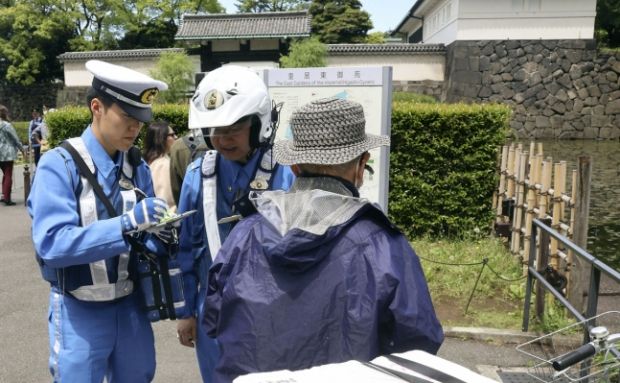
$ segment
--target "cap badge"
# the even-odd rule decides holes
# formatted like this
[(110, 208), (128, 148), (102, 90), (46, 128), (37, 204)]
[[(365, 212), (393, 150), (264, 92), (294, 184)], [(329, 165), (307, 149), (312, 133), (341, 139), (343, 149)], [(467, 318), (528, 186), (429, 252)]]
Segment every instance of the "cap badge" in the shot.
[(205, 106), (208, 110), (212, 110), (217, 108), (223, 104), (224, 102), (224, 98), (222, 94), (217, 90), (211, 90), (205, 95), (204, 102)]
[(156, 88), (150, 88), (145, 90), (141, 93), (140, 98), (141, 102), (145, 104), (150, 104), (154, 101), (160, 91)]

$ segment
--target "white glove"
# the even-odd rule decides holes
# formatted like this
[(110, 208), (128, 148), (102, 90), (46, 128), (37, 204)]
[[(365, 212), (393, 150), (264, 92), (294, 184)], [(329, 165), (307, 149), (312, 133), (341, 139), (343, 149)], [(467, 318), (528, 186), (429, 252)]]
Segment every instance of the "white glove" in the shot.
[(160, 198), (150, 197), (142, 200), (136, 204), (132, 210), (126, 213), (121, 216), (122, 229), (123, 233), (128, 234), (144, 231), (159, 223), (168, 208), (167, 202)]

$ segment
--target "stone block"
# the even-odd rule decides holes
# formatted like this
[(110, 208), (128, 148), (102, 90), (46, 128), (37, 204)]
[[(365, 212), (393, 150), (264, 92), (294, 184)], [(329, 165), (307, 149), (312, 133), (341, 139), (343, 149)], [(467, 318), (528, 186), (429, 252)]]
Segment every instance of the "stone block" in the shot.
[(522, 93), (517, 93), (513, 96), (513, 100), (518, 104), (521, 104), (525, 99), (525, 98)]
[(560, 102), (558, 102), (551, 106), (551, 108), (559, 114), (563, 114), (566, 110), (566, 107), (564, 103)]
[(550, 127), (550, 120), (548, 117), (542, 116), (536, 116), (535, 125), (535, 126), (539, 128), (543, 128)]
[(612, 92), (609, 94), (609, 98), (610, 102), (612, 100), (619, 99), (620, 97), (620, 90), (617, 90)]
[(483, 86), (478, 94), (478, 97), (482, 98), (486, 98), (492, 95), (493, 93), (490, 87), (486, 86)]
[(469, 59), (467, 58), (455, 58), (453, 62), (453, 67), (455, 71), (466, 71), (470, 69), (469, 64)]
[(577, 90), (577, 93), (580, 99), (584, 100), (588, 98), (589, 97), (589, 93), (587, 89), (585, 88), (581, 88)]
[(529, 77), (528, 82), (530, 86), (533, 86), (541, 83), (542, 81), (542, 77), (540, 73), (538, 72), (533, 72)]
[(582, 113), (581, 112), (584, 106), (583, 101), (580, 99), (575, 99), (574, 102), (573, 106), (573, 110), (578, 113)]
[(565, 106), (567, 111), (571, 111), (573, 110), (574, 102), (573, 100), (569, 100), (565, 102)]
[(507, 56), (507, 51), (505, 47), (501, 45), (497, 45), (495, 48), (495, 53), (496, 53), (498, 57), (502, 58)]
[(589, 97), (584, 101), (584, 105), (589, 106), (594, 106), (598, 104), (598, 98), (596, 97)]
[(611, 101), (606, 105), (605, 110), (605, 114), (609, 115), (616, 114), (620, 114), (620, 99), (616, 99), (612, 101)]
[(571, 79), (575, 80), (581, 77), (582, 77), (583, 74), (581, 68), (576, 64), (571, 64), (571, 66), (569, 70), (569, 74)]
[(592, 107), (588, 106), (582, 108), (581, 113), (583, 115), (591, 115), (592, 113)]
[(592, 108), (592, 114), (595, 115), (601, 115), (605, 114), (605, 106), (603, 105), (597, 105)]
[(561, 102), (566, 102), (569, 98), (567, 92), (563, 89), (559, 89), (557, 93), (555, 95), (557, 99)]
[(488, 70), (491, 62), (488, 56), (481, 56), (479, 59), (479, 70), (484, 71)]
[(591, 97), (601, 97), (601, 91), (598, 87), (598, 85), (592, 85), (588, 87), (588, 93), (590, 96)]
[(559, 84), (568, 89), (572, 87), (572, 82), (570, 77), (568, 74), (564, 74), (558, 78), (557, 81)]
[(618, 74), (620, 74), (620, 61), (616, 61), (611, 65), (611, 69)]
[(493, 75), (492, 75), (488, 72), (483, 72), (481, 81), (483, 85), (490, 85), (492, 82), (493, 84)]
[(582, 53), (581, 51), (573, 50), (568, 50), (566, 53), (566, 57), (571, 63), (575, 64), (581, 62), (582, 58)]
[(618, 80), (618, 74), (612, 71), (608, 71), (605, 75), (605, 79), (609, 82), (617, 82)]
[(587, 87), (593, 85), (594, 83), (593, 77), (590, 75), (585, 75), (587, 76), (583, 76), (581, 79), (585, 85)]
[(577, 96), (577, 92), (576, 94), (575, 90), (571, 89), (567, 91), (567, 94), (568, 98), (572, 100), (576, 98)]
[(506, 100), (508, 100), (512, 98), (515, 94), (515, 92), (511, 89), (507, 87), (504, 87), (500, 92), (501, 96)]
[(497, 62), (494, 62), (490, 64), (489, 71), (492, 74), (497, 74), (501, 73), (503, 68), (502, 64), (501, 64)]
[(599, 87), (600, 90), (603, 96), (604, 95), (611, 93), (612, 91), (611, 86), (610, 88), (609, 84), (600, 84)]
[(545, 90), (547, 89), (543, 89), (535, 95), (538, 100), (542, 100), (544, 99), (549, 95), (549, 91)]
[(522, 68), (518, 70), (513, 74), (514, 81), (524, 81), (527, 77), (527, 72), (525, 71), (526, 70)]
[(584, 129), (583, 134), (583, 138), (586, 139), (595, 139), (599, 138), (599, 128), (592, 127), (588, 126), (587, 125)]
[(496, 74), (497, 75), (492, 75), (492, 83), (494, 84), (503, 83), (504, 79), (503, 81), (502, 75)]
[(551, 106), (558, 102), (558, 100), (554, 95), (550, 94), (549, 94), (544, 101), (545, 101), (548, 106)]
[(464, 71), (455, 71), (453, 74), (453, 81), (468, 84), (472, 84), (474, 85), (482, 83), (482, 75), (480, 72)]
[(554, 115), (549, 118), (551, 128), (556, 129), (560, 129), (563, 124), (565, 120), (563, 116)]
[(556, 82), (552, 82), (545, 85), (545, 89), (549, 91), (549, 93), (554, 94), (555, 94), (562, 88)]
[(513, 76), (509, 73), (502, 73), (501, 76), (501, 80), (505, 82), (512, 82), (513, 80)]
[(603, 127), (607, 125), (611, 122), (611, 120), (610, 116), (602, 115), (597, 115), (595, 114), (591, 116), (591, 126), (594, 127)]
[(555, 112), (550, 108), (545, 108), (542, 113), (544, 116), (549, 117), (555, 114)]

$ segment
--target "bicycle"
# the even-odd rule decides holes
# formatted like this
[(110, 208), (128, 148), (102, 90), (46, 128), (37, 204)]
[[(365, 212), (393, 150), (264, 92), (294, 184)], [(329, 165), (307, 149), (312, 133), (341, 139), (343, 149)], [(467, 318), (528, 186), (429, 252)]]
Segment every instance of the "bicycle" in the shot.
[[(595, 382), (612, 383), (620, 383), (620, 331), (620, 311), (609, 311), (586, 320), (576, 323), (517, 346), (518, 351), (532, 358), (532, 363), (528, 368), (527, 373), (538, 382), (551, 383), (567, 383), (572, 382), (591, 383)], [(613, 328), (616, 333), (610, 333), (607, 326), (593, 326), (598, 322), (604, 322)], [(589, 340), (584, 344), (583, 329), (589, 329)]]

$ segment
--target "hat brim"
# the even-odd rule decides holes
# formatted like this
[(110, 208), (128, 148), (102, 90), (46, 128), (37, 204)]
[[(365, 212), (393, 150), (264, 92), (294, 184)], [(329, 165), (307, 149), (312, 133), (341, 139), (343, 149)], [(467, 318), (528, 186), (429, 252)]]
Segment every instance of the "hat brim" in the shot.
[(331, 147), (315, 148), (309, 149), (300, 147), (296, 147), (293, 140), (283, 140), (274, 143), (273, 152), (275, 161), (282, 165), (305, 164), (332, 165), (342, 164), (352, 160), (367, 151), (377, 147), (390, 145), (390, 138), (386, 136), (380, 136), (367, 134), (365, 139), (357, 144), (338, 147)]
[(146, 123), (151, 121), (153, 117), (152, 108), (150, 107), (146, 108), (136, 107), (123, 102), (118, 100), (113, 101), (118, 104), (120, 108), (124, 111), (130, 116), (142, 122)]

